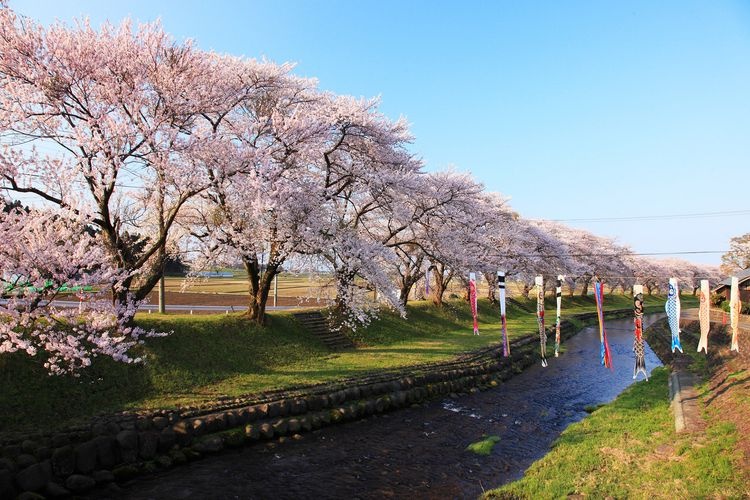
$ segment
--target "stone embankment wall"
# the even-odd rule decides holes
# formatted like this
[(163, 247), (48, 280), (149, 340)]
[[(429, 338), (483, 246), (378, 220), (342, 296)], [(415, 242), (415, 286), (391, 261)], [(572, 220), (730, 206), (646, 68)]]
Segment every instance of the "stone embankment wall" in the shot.
[[(315, 385), (238, 398), (223, 398), (203, 406), (151, 412), (123, 413), (97, 418), (89, 425), (74, 427), (58, 432), (19, 436), (2, 444), (0, 451), (0, 498), (4, 499), (31, 492), (53, 498), (82, 493), (114, 481), (123, 482), (142, 474), (148, 474), (219, 452), (225, 448), (236, 448), (260, 441), (295, 435), (325, 426), (354, 420), (424, 402), (444, 395), (471, 392), (494, 387), (538, 360), (538, 336), (532, 335), (511, 343), (512, 357), (503, 358), (501, 346), (491, 346), (459, 356), (448, 362), (425, 364), (332, 383)], [(571, 337), (578, 329), (567, 319), (560, 328), (563, 339)], [(577, 322), (596, 321), (596, 314), (583, 314), (576, 317)], [(629, 315), (631, 310), (607, 312), (607, 317)]]

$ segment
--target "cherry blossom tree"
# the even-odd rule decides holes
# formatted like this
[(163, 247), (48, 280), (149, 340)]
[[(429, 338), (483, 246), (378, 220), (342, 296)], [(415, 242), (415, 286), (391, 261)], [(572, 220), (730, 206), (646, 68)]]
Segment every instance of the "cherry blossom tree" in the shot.
[(391, 121), (377, 111), (378, 100), (360, 100), (349, 97), (326, 95), (323, 111), (328, 118), (328, 131), (323, 152), (316, 164), (318, 175), (321, 211), (317, 226), (321, 244), (317, 250), (329, 266), (336, 282), (338, 298), (335, 310), (342, 322), (350, 326), (367, 321), (367, 309), (360, 280), (377, 289), (379, 297), (391, 306), (403, 311), (387, 274), (388, 263), (395, 258), (387, 246), (392, 236), (403, 230), (390, 231), (384, 236), (381, 230), (383, 221), (400, 218), (391, 216), (398, 210), (410, 210), (401, 203), (414, 186), (422, 165), (405, 147), (413, 140), (405, 120)]
[(415, 176), (411, 187), (403, 191), (396, 210), (388, 210), (388, 216), (376, 229), (386, 246), (393, 249), (398, 259), (392, 267), (399, 289), (399, 299), (405, 306), (413, 286), (425, 276), (428, 266), (436, 281), (432, 295), (434, 302), (440, 305), (446, 288), (456, 272), (466, 274), (481, 263), (480, 255), (484, 253), (484, 243), (481, 237), (482, 231), (490, 219), (483, 203), (483, 186), (472, 179), (470, 175), (449, 170)]
[[(205, 160), (205, 153), (217, 146), (216, 126), (247, 93), (264, 87), (266, 78), (272, 78), (276, 70), (227, 74), (227, 58), (197, 50), (189, 42), (176, 43), (156, 23), (133, 28), (128, 20), (118, 27), (105, 23), (97, 32), (85, 21), (72, 28), (60, 23), (44, 28), (4, 7), (0, 12), (0, 128), (3, 132), (0, 154), (0, 179), (5, 190), (35, 196), (39, 202), (65, 209), (75, 207), (88, 215), (112, 264), (126, 275), (117, 290), (110, 291), (119, 303), (144, 299), (160, 278), (169, 233), (183, 205), (209, 185), (204, 169), (198, 168)], [(148, 218), (151, 231), (145, 231)]]
[[(310, 212), (319, 209), (320, 194), (310, 167), (314, 150), (319, 150), (326, 130), (310, 105), (319, 97), (314, 91), (314, 82), (279, 74), (267, 79), (261, 92), (246, 91), (234, 110), (212, 121), (214, 133), (218, 137), (202, 157), (201, 163), (206, 172), (208, 187), (191, 204), (183, 222), (199, 240), (202, 258), (197, 263), (241, 260), (247, 274), (249, 296), (248, 317), (260, 324), (264, 323), (266, 303), (274, 279), (290, 256), (307, 250), (316, 237)], [(225, 70), (234, 66), (234, 74), (259, 73), (256, 67), (247, 68), (248, 61), (234, 60), (225, 62)]]
[[(113, 305), (112, 301), (98, 300), (103, 288), (117, 289), (127, 277), (123, 272), (110, 266), (108, 256), (87, 224), (89, 218), (79, 209), (53, 211), (21, 208), (10, 204), (0, 215), (0, 282), (3, 299), (0, 303), (0, 353), (22, 351), (42, 359), (45, 367), (52, 374), (71, 372), (90, 365), (92, 356), (102, 355), (127, 363), (140, 362), (142, 358), (130, 356), (129, 352), (143, 336), (156, 334), (128, 324), (135, 311), (135, 303)], [(79, 307), (64, 306), (57, 299), (78, 299)]]
[(730, 248), (728, 252), (722, 255), (722, 261), (721, 270), (726, 274), (730, 274), (750, 268), (750, 232), (743, 235), (734, 237), (730, 239)]

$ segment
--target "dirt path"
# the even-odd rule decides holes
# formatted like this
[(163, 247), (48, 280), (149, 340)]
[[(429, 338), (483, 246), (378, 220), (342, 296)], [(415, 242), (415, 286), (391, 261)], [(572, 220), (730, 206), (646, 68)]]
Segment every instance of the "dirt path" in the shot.
[[(607, 321), (615, 371), (610, 372), (599, 365), (599, 342), (597, 328), (589, 327), (566, 343), (564, 356), (550, 361), (546, 369), (537, 364), (493, 390), (441, 401), (361, 421), (327, 428), (301, 437), (230, 452), (136, 482), (113, 495), (117, 498), (429, 498), (475, 498), (483, 490), (520, 477), (525, 469), (548, 450), (552, 442), (567, 425), (584, 417), (586, 406), (608, 402), (632, 382), (632, 320)], [(502, 438), (487, 458), (465, 451), (466, 446), (481, 439), (484, 433)], [(655, 355), (647, 349), (647, 365), (649, 369), (660, 364)]]

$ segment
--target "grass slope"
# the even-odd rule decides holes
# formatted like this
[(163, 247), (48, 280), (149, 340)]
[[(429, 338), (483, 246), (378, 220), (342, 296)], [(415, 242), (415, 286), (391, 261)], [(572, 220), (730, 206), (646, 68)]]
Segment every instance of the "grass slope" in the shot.
[[(144, 328), (175, 332), (168, 337), (148, 339), (142, 347), (147, 359), (146, 365), (126, 365), (99, 358), (77, 378), (69, 376), (51, 377), (43, 370), (40, 359), (33, 359), (21, 353), (0, 355), (0, 429), (7, 431), (62, 426), (97, 414), (139, 408), (167, 408), (182, 404), (195, 404), (224, 395), (234, 396), (267, 390), (352, 377), (377, 370), (447, 359), (459, 353), (498, 342), (501, 334), (497, 307), (480, 300), (479, 309), (480, 336), (471, 335), (471, 316), (466, 302), (450, 302), (441, 310), (425, 302), (410, 304), (407, 319), (386, 312), (368, 328), (358, 331), (354, 336), (360, 347), (352, 352), (331, 353), (296, 322), (289, 312), (270, 313), (270, 326), (258, 328), (239, 315), (177, 316), (139, 315), (136, 320)], [(512, 339), (533, 333), (536, 327), (535, 315), (510, 306), (507, 312), (509, 333)], [(592, 311), (594, 306), (591, 297), (564, 297), (563, 314)], [(631, 308), (632, 299), (620, 295), (605, 298), (607, 308)], [(664, 298), (649, 297), (646, 306), (663, 305)], [(547, 307), (554, 308), (554, 298), (548, 300)], [(524, 305), (533, 307), (535, 302), (527, 299)]]
[[(705, 434), (675, 434), (674, 419), (669, 406), (667, 379), (669, 371), (665, 368), (656, 368), (648, 382), (642, 381), (631, 386), (613, 402), (597, 409), (586, 419), (567, 428), (553, 446), (552, 450), (528, 469), (522, 479), (486, 493), (485, 498), (562, 498), (571, 495), (583, 495), (595, 498), (743, 498), (747, 493), (746, 471), (743, 472), (741, 454), (735, 446), (739, 436), (735, 425), (712, 416), (708, 420)], [(699, 374), (705, 374), (705, 364), (695, 363), (693, 367)], [(695, 356), (703, 361), (706, 356)]]

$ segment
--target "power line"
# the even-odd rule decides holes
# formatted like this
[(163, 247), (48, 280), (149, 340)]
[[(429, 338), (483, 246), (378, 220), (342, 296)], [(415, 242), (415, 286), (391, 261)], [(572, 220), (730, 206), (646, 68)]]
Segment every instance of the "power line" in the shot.
[(558, 219), (550, 219), (551, 222), (598, 222), (621, 221), (642, 221), (659, 220), (682, 219), (703, 218), (727, 216), (733, 216), (746, 215), (750, 214), (750, 208), (743, 210), (693, 213), (662, 215), (632, 216), (618, 217), (582, 218)]
[(613, 257), (636, 256), (656, 256), (679, 255), (708, 254), (723, 254), (728, 252), (725, 250), (704, 250), (702, 251), (689, 251), (667, 252), (632, 252), (610, 253), (557, 253), (553, 254), (535, 253), (517, 253), (499, 254), (495, 256), (520, 257), (544, 257), (548, 258), (563, 257)]

